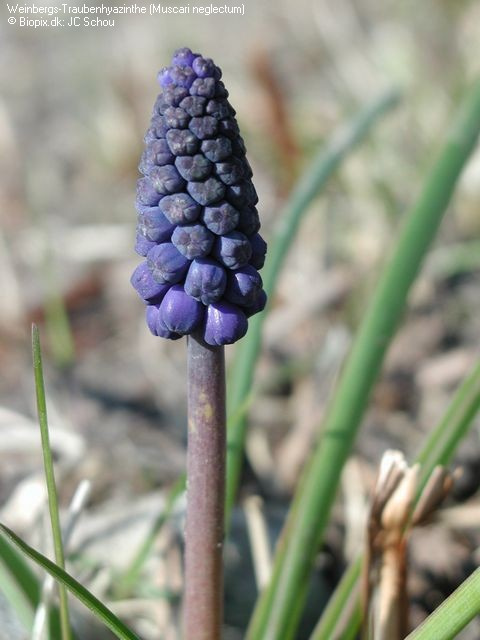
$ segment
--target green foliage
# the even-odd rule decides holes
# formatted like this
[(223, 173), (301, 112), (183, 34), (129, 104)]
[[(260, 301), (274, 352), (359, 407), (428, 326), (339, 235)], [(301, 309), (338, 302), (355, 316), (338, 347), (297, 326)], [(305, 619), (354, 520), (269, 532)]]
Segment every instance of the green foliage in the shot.
[(310, 573), (326, 527), (343, 466), (350, 451), (368, 403), (370, 393), (381, 369), (385, 353), (404, 312), (408, 293), (450, 201), (461, 171), (475, 146), (480, 129), (480, 82), (477, 82), (466, 97), (448, 133), (443, 147), (427, 178), (416, 204), (407, 215), (393, 251), (392, 258), (382, 273), (373, 298), (364, 316), (349, 357), (330, 405), (322, 430), (322, 435), (305, 470), (291, 508), (282, 538), (276, 554), (271, 582), (259, 599), (247, 636), (249, 640), (283, 640), (293, 639), (302, 612)]

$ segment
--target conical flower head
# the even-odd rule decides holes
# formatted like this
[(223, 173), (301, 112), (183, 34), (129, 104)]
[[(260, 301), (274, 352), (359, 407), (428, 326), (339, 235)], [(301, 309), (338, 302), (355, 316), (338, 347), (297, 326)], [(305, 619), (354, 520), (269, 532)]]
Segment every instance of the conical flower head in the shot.
[(221, 71), (212, 60), (183, 47), (174, 53), (171, 65), (162, 69), (158, 75), (161, 92), (156, 100), (139, 168), (142, 175), (137, 184), (137, 205), (138, 217), (136, 251), (145, 258), (132, 277), (131, 282), (147, 306), (147, 324), (154, 335), (174, 339), (193, 332), (198, 333), (211, 345), (231, 344), (244, 336), (248, 325), (247, 318), (265, 308), (266, 298), (258, 271), (263, 265), (267, 245), (258, 233), (260, 225), (257, 209), (258, 198), (252, 182), (252, 174), (233, 109), (228, 100), (228, 93), (221, 79)]

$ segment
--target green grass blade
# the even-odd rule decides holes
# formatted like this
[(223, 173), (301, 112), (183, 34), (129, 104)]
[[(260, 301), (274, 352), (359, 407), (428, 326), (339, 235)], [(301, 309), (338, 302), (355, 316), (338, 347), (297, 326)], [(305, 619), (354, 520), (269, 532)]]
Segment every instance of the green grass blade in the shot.
[(32, 627), (36, 606), (40, 597), (40, 587), (38, 579), (22, 557), (5, 539), (0, 538), (0, 590), (12, 607), (25, 629), (30, 630)]
[(480, 128), (480, 82), (476, 82), (467, 96), (447, 135), (445, 143), (428, 177), (416, 204), (408, 214), (400, 233), (390, 262), (383, 271), (372, 300), (362, 322), (328, 410), (321, 438), (306, 467), (288, 519), (278, 555), (275, 560), (271, 582), (259, 599), (247, 636), (248, 640), (290, 640), (294, 636), (304, 604), (309, 576), (318, 547), (322, 539), (336, 492), (343, 464), (347, 458), (368, 403), (369, 396), (380, 371), (386, 350), (405, 309), (408, 293), (450, 200), (459, 176), (476, 143)]
[[(346, 570), (335, 590), (309, 640), (331, 640), (338, 637), (338, 627), (349, 603), (351, 603), (358, 584), (362, 566), (362, 557), (355, 560)], [(353, 614), (357, 612), (358, 608), (356, 601), (351, 616), (353, 620)], [(349, 620), (348, 626), (351, 627), (356, 625)]]
[(476, 616), (480, 614), (480, 569), (478, 569), (461, 584), (420, 626), (407, 636), (406, 640), (451, 640)]
[[(279, 217), (280, 224), (273, 239), (270, 243), (266, 263), (262, 273), (264, 288), (269, 296), (273, 295), (279, 274), (293, 241), (302, 218), (315, 198), (344, 159), (367, 135), (376, 123), (399, 102), (399, 93), (391, 89), (359, 113), (348, 125), (337, 132), (312, 161), (310, 169), (305, 173), (292, 193)], [(241, 471), (247, 420), (244, 412), (238, 409), (243, 406), (251, 390), (255, 365), (260, 351), (262, 330), (266, 312), (253, 317), (249, 322), (249, 330), (236, 354), (233, 371), (229, 381), (227, 406), (229, 414), (227, 440), (227, 464), (226, 513), (227, 531), (231, 512), (235, 499)]]
[[(470, 374), (462, 383), (456, 392), (444, 416), (428, 437), (415, 461), (421, 463), (420, 478), (420, 487), (424, 486), (432, 471), (439, 465), (447, 465), (455, 453), (457, 447), (472, 425), (480, 407), (480, 363), (475, 366)], [(320, 619), (311, 640), (330, 640), (345, 603), (349, 601), (358, 585), (363, 558), (359, 558), (347, 571), (337, 587)]]
[(480, 361), (459, 388), (442, 420), (431, 433), (416, 460), (421, 466), (420, 488), (422, 488), (437, 465), (445, 465), (449, 463), (459, 443), (465, 435), (480, 408)]
[[(49, 507), (56, 563), (63, 569), (65, 568), (65, 560), (59, 515), (58, 500), (51, 449), (50, 445), (44, 383), (41, 350), (38, 326), (32, 325), (32, 347), (37, 407), (41, 436), (44, 465)], [(60, 609), (60, 619), (62, 635), (62, 640), (73, 640), (69, 619), (67, 591), (63, 585), (59, 585)]]
[(138, 580), (144, 565), (151, 552), (153, 546), (161, 529), (170, 516), (177, 499), (185, 490), (185, 476), (182, 475), (175, 483), (169, 491), (166, 502), (162, 511), (156, 519), (146, 537), (139, 548), (130, 565), (125, 572), (120, 578), (117, 586), (114, 592), (120, 597), (124, 597), (129, 594)]
[(0, 524), (0, 533), (4, 534), (7, 538), (17, 546), (26, 556), (30, 558), (51, 575), (64, 586), (79, 600), (121, 640), (140, 640), (140, 638), (119, 619), (99, 600), (77, 581), (54, 563), (28, 545), (22, 540), (12, 531), (4, 525)]

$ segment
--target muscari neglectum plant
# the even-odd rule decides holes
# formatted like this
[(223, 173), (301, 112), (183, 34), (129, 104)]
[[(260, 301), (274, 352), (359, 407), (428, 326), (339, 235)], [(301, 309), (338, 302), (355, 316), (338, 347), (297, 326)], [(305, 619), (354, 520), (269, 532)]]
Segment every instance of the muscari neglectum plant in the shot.
[[(175, 53), (172, 66), (159, 73), (162, 91), (156, 103), (140, 166), (143, 178), (139, 179), (137, 205), (139, 215), (137, 250), (145, 259), (132, 276), (133, 284), (147, 306), (147, 323), (154, 335), (175, 339), (187, 334), (189, 357), (189, 404), (188, 499), (186, 537), (185, 622), (182, 637), (187, 640), (220, 639), (222, 616), (222, 565), (225, 417), (223, 345), (239, 340), (247, 330), (247, 318), (263, 308), (274, 286), (303, 213), (341, 162), (396, 100), (390, 92), (376, 100), (325, 146), (310, 164), (279, 215), (279, 225), (271, 244), (263, 285), (257, 271), (263, 264), (265, 244), (258, 234), (257, 200), (242, 140), (217, 67), (211, 62), (183, 48)], [(276, 551), (270, 582), (261, 592), (246, 633), (247, 640), (284, 640), (295, 639), (310, 576), (338, 485), (341, 469), (350, 451), (389, 344), (406, 306), (408, 292), (448, 205), (463, 168), (474, 148), (480, 131), (480, 84), (478, 80), (466, 95), (415, 205), (407, 216), (357, 333), (354, 345), (337, 384), (311, 460), (307, 463)], [(97, 616), (120, 640), (140, 640), (139, 636), (63, 568), (62, 540), (49, 439), (38, 330), (33, 331), (34, 370), (57, 565), (24, 542), (13, 532), (0, 523), (0, 587), (28, 630), (32, 629), (33, 614), (41, 603), (41, 586), (17, 550), (41, 566)], [(480, 408), (480, 363), (460, 386), (443, 420), (433, 429), (419, 455), (418, 505), (433, 471), (449, 462)], [(254, 317), (238, 356), (232, 379), (227, 507), (230, 513), (238, 482), (253, 371), (261, 340), (263, 314)], [(419, 627), (410, 634), (408, 639), (451, 640), (480, 610), (480, 570), (475, 572)], [(345, 573), (309, 640), (354, 639), (363, 618), (356, 593), (361, 563), (358, 558)], [(67, 601), (64, 592), (50, 617), (48, 640), (76, 640), (75, 629), (70, 629)], [(143, 562), (158, 530), (158, 518), (138, 557)], [(121, 582), (128, 587), (139, 574), (139, 559)], [(166, 516), (182, 484), (176, 483), (162, 517)]]
[(263, 309), (267, 299), (258, 270), (264, 264), (266, 245), (259, 233), (260, 224), (256, 205), (258, 200), (237, 122), (218, 68), (210, 59), (183, 47), (174, 53), (171, 66), (161, 70), (158, 78), (162, 90), (156, 101), (139, 168), (144, 177), (138, 179), (136, 204), (138, 215), (136, 251), (146, 259), (135, 269), (131, 282), (146, 305), (146, 318), (149, 329), (156, 336), (174, 340), (188, 335), (188, 428), (184, 627), (185, 637), (200, 640), (214, 640), (220, 637), (222, 618), (222, 555), (224, 524), (225, 441), (226, 426), (224, 345), (234, 343), (246, 334), (249, 317)]

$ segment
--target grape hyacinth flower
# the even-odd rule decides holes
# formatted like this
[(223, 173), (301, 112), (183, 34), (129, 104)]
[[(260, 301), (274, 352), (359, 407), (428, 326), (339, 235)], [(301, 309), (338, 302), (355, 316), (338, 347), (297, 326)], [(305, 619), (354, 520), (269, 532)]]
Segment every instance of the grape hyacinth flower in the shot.
[(188, 335), (188, 398), (187, 509), (185, 541), (184, 637), (197, 640), (219, 640), (221, 636), (223, 592), (222, 565), (224, 481), (225, 477), (225, 388), (224, 345), (234, 343), (244, 336), (248, 327), (248, 318), (264, 309), (267, 299), (259, 271), (264, 263), (267, 245), (259, 233), (258, 200), (243, 140), (218, 67), (210, 59), (183, 47), (174, 53), (171, 65), (162, 69), (157, 77), (162, 90), (155, 103), (139, 167), (143, 176), (138, 180), (136, 205), (138, 217), (135, 251), (145, 259), (132, 274), (131, 282), (146, 306), (147, 325), (153, 335), (175, 340)]
[[(225, 288), (217, 295), (224, 285), (208, 284), (208, 278), (213, 277), (216, 283), (231, 282), (238, 270), (247, 269), (258, 271), (263, 265), (267, 245), (258, 233), (260, 226), (256, 205), (258, 200), (251, 178), (252, 172), (245, 155), (245, 145), (239, 133), (234, 110), (228, 100), (228, 94), (221, 80), (221, 71), (212, 61), (185, 48), (177, 51), (173, 56), (172, 65), (161, 70), (159, 80), (162, 90), (156, 101), (139, 168), (143, 176), (138, 180), (136, 205), (138, 214), (136, 251), (145, 258), (153, 280), (163, 285), (168, 282), (174, 287), (183, 286), (186, 294), (201, 302), (202, 308), (194, 312), (196, 317), (182, 326), (181, 335), (200, 334), (205, 341), (213, 346), (233, 343), (242, 338), (247, 329), (246, 317), (263, 309), (266, 300), (261, 284), (243, 294), (240, 286), (233, 300), (231, 293), (224, 296)], [(144, 280), (132, 276), (132, 283), (147, 306), (158, 303), (144, 296)], [(179, 333), (164, 331), (162, 337), (176, 339)], [(262, 282), (257, 272), (255, 283)], [(199, 294), (198, 285), (201, 281), (203, 288)]]

